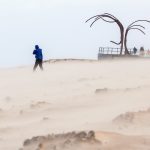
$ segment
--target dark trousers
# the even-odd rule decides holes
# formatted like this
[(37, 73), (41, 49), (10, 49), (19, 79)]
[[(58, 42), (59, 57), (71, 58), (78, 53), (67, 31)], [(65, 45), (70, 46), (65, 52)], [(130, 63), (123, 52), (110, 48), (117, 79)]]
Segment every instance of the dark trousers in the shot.
[(42, 67), (43, 60), (39, 59), (36, 59), (35, 64), (33, 70), (34, 70), (34, 72), (39, 64), (40, 69), (43, 70), (43, 65)]

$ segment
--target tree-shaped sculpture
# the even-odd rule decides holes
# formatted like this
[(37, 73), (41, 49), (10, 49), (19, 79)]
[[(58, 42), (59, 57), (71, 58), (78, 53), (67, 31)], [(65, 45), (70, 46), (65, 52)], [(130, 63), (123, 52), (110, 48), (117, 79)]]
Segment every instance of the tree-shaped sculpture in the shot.
[(145, 36), (145, 32), (143, 30), (146, 28), (143, 26), (136, 23), (142, 22), (146, 22), (150, 23), (150, 21), (148, 20), (137, 20), (133, 22), (127, 27), (127, 28), (125, 32), (124, 43), (125, 50), (125, 54), (129, 54), (129, 52), (127, 46), (127, 37), (130, 30), (137, 30), (144, 34)]
[[(120, 53), (121, 55), (122, 53), (124, 41), (124, 28), (121, 22), (114, 16), (108, 13), (104, 13), (104, 14), (94, 16), (88, 19), (86, 22), (91, 21), (89, 20), (93, 19), (95, 20), (91, 23), (90, 27), (92, 27), (93, 24), (100, 19), (101, 19), (106, 22), (111, 23), (115, 23), (119, 26), (120, 30), (120, 42), (116, 43), (118, 42), (110, 41), (111, 42), (117, 45), (121, 45), (120, 50), (121, 48)], [(109, 18), (111, 20), (106, 20), (106, 18)]]

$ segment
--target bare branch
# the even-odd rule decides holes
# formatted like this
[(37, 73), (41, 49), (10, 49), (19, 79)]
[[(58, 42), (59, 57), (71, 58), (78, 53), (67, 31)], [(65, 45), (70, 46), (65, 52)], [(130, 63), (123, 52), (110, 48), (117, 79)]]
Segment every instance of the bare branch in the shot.
[(127, 27), (129, 27), (138, 22), (146, 22), (150, 23), (150, 21), (148, 20), (137, 20), (133, 22)]
[(144, 34), (145, 36), (145, 32), (138, 28), (130, 28), (130, 30), (134, 29), (132, 30), (138, 30)]
[(118, 20), (116, 17), (111, 14), (107, 13), (104, 13), (104, 15), (106, 15), (111, 16), (114, 20)]
[[(92, 17), (87, 20), (86, 19), (86, 23), (91, 20), (91, 19), (96, 18), (95, 21), (92, 22), (91, 27), (97, 20), (101, 19), (106, 22), (113, 23), (116, 21), (111, 21), (104, 19), (102, 15), (97, 15)], [(110, 18), (111, 19), (113, 20), (114, 19)], [(106, 17), (105, 15), (104, 17)]]
[(98, 16), (91, 24), (90, 27), (92, 27), (95, 22), (100, 19), (101, 19), (106, 22), (110, 23), (114, 23), (116, 21), (109, 21), (105, 19), (102, 17)]
[(109, 41), (114, 44), (119, 45), (121, 44), (121, 40), (119, 43), (113, 41)]
[(95, 22), (100, 19), (101, 19), (101, 17), (97, 17), (91, 24), (90, 27), (92, 27)]
[(100, 15), (95, 15), (97, 16), (94, 16), (90, 18), (87, 20), (86, 19), (86, 23), (92, 19), (98, 17)]
[(111, 23), (115, 23), (115, 21), (109, 21), (105, 19), (102, 17), (101, 19), (106, 22)]
[(145, 27), (141, 25), (133, 25), (128, 28), (136, 27), (140, 27), (144, 29), (145, 29)]

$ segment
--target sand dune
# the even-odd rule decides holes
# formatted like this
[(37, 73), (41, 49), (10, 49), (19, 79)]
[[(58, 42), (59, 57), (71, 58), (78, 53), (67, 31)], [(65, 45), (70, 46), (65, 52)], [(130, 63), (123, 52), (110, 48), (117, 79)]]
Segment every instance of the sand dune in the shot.
[(133, 124), (137, 124), (135, 125), (139, 124), (148, 125), (149, 127), (150, 121), (150, 109), (149, 109), (145, 111), (132, 112), (128, 112), (124, 114), (122, 114), (117, 117), (112, 121), (117, 124), (122, 123)]
[[(145, 150), (147, 147), (143, 145), (144, 141), (149, 145), (150, 125), (150, 115), (149, 111), (150, 105), (150, 59), (113, 59), (111, 60), (96, 61), (86, 60), (63, 60), (49, 61), (44, 64), (44, 71), (37, 70), (36, 72), (32, 73), (32, 66), (4, 69), (0, 70), (1, 75), (0, 82), (0, 150), (17, 150), (23, 146), (23, 142), (27, 139), (32, 139), (32, 137), (43, 136), (54, 133), (54, 135), (76, 131), (77, 134), (81, 131), (95, 131), (95, 138), (101, 142), (100, 149), (109, 150), (122, 149), (131, 150)], [(128, 148), (126, 143), (130, 142)], [(120, 146), (116, 144), (120, 142)]]
[(96, 137), (99, 141), (100, 139), (102, 143), (102, 145), (101, 149), (104, 150), (113, 150), (117, 149), (122, 150), (141, 150), (139, 149), (145, 150), (149, 149), (150, 145), (150, 136), (128, 136), (120, 134), (108, 132), (98, 132), (97, 134), (96, 132)]
[(69, 149), (74, 150), (78, 149), (79, 150), (91, 150), (89, 149), (96, 150), (109, 150), (113, 149), (113, 150), (117, 149), (124, 150), (138, 150), (142, 149), (143, 150), (147, 150), (150, 146), (150, 136), (145, 136), (147, 137), (141, 136), (126, 136), (124, 135), (111, 132), (98, 132), (94, 133), (94, 131), (90, 131), (87, 133), (82, 131), (78, 133), (74, 132), (62, 134), (42, 136), (34, 137), (32, 139), (28, 139), (24, 141), (23, 148), (20, 148), (20, 150), (56, 150), (54, 149), (61, 150), (67, 150)]
[(142, 110), (137, 112), (127, 112), (124, 114), (122, 114), (118, 116), (114, 119), (113, 118), (113, 123), (118, 129), (123, 130), (129, 133), (131, 133), (130, 129), (131, 130), (134, 132), (141, 134), (148, 134), (149, 136), (149, 129), (148, 131), (150, 124), (150, 109), (143, 111)]
[(32, 139), (28, 139), (24, 141), (24, 148), (21, 149), (23, 150), (30, 150), (39, 149), (51, 150), (55, 149), (62, 150), (73, 149), (71, 150), (80, 149), (97, 149), (101, 146), (101, 142), (95, 138), (95, 133), (92, 131), (87, 132), (89, 133), (84, 132), (80, 132), (78, 133), (74, 132), (63, 134), (51, 135), (43, 136), (33, 137)]

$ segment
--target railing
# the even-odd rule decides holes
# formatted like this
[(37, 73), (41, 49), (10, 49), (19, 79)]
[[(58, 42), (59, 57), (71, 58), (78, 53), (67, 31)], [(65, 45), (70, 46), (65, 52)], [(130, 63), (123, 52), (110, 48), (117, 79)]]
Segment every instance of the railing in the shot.
[[(102, 58), (111, 57), (115, 57), (120, 56), (121, 52), (121, 48), (106, 47), (99, 47), (98, 60), (100, 60)], [(132, 48), (128, 49), (128, 50), (130, 54), (131, 55), (135, 55), (134, 50), (133, 52), (133, 48)], [(122, 50), (122, 55), (126, 54), (125, 53), (125, 49)]]
[[(120, 55), (121, 51), (121, 49), (120, 48), (106, 47), (99, 47), (99, 52), (100, 54), (113, 55)], [(128, 49), (130, 54), (133, 54), (133, 48), (129, 48), (131, 49)], [(122, 54), (125, 54), (125, 49), (123, 49), (122, 52)]]
[[(120, 48), (106, 47), (99, 47), (98, 59), (100, 59), (104, 57), (110, 57), (108, 56), (112, 57), (119, 56), (121, 52), (121, 49)], [(150, 50), (149, 49), (147, 50), (142, 51), (138, 50), (135, 52), (134, 52), (133, 48), (129, 48), (131, 49), (128, 49), (130, 56), (136, 56), (145, 57), (149, 57), (150, 59)], [(122, 50), (122, 55), (126, 54), (125, 53), (125, 49)]]

